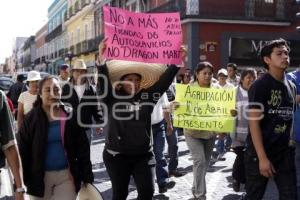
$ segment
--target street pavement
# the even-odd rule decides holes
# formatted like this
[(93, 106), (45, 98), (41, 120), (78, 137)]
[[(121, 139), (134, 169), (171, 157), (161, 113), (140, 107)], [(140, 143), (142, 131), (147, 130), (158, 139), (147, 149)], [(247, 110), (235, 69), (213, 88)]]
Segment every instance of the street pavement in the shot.
[[(232, 171), (232, 166), (236, 155), (232, 152), (227, 152), (225, 155), (226, 160), (216, 162), (213, 166), (209, 168), (206, 176), (207, 188), (207, 200), (239, 200), (245, 191), (242, 187), (242, 192), (234, 192), (232, 188), (232, 179), (231, 175)], [(154, 200), (193, 200), (191, 191), (193, 179), (192, 168), (192, 161), (183, 136), (179, 136), (179, 168), (186, 173), (186, 175), (178, 178), (171, 177), (176, 183), (175, 187), (163, 194), (159, 194), (157, 185), (156, 184)], [(103, 135), (99, 136), (94, 136), (91, 148), (91, 156), (95, 178), (95, 185), (101, 192), (105, 200), (109, 200), (112, 199), (112, 193), (111, 184), (102, 159), (102, 154), (105, 140)], [(270, 181), (264, 198), (264, 200), (277, 200), (278, 193), (274, 181)], [(137, 198), (137, 192), (133, 180), (131, 180), (129, 187), (129, 193), (128, 200), (132, 200)]]
[[(212, 167), (210, 167), (206, 175), (207, 187), (207, 200), (238, 200), (244, 192), (234, 192), (232, 188), (232, 176), (231, 178), (232, 167), (235, 157), (234, 152), (229, 152), (225, 154), (226, 161), (217, 161)], [(157, 185), (156, 184), (154, 200), (193, 200), (191, 191), (193, 179), (192, 170), (192, 161), (183, 136), (179, 136), (179, 168), (186, 173), (186, 175), (178, 178), (171, 177), (176, 183), (175, 187), (163, 194), (159, 194)], [(102, 194), (105, 200), (112, 200), (112, 193), (111, 184), (102, 159), (102, 154), (104, 147), (104, 141), (105, 143), (104, 135), (94, 135), (91, 147), (91, 157), (95, 179), (95, 185)], [(1, 177), (0, 184), (0, 200), (9, 200), (13, 199), (12, 195), (11, 178), (7, 168), (2, 168), (0, 176)], [(277, 200), (278, 193), (273, 181), (270, 181), (267, 191), (263, 200)], [(137, 198), (137, 194), (133, 179), (129, 186), (129, 193), (128, 200), (132, 200)]]

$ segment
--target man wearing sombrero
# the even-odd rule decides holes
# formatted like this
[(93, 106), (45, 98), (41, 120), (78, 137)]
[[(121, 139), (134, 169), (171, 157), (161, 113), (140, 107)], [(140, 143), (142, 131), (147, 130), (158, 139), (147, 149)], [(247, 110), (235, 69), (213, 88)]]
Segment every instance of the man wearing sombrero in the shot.
[[(126, 200), (128, 193), (128, 187), (131, 175), (132, 175), (136, 184), (139, 200), (151, 200), (154, 193), (154, 183), (155, 161), (153, 153), (153, 146), (151, 124), (151, 114), (154, 106), (161, 96), (169, 87), (179, 69), (176, 65), (169, 66), (128, 61), (111, 60), (106, 62), (104, 65), (98, 66), (98, 73), (104, 77), (99, 76), (98, 81), (98, 92), (107, 108), (108, 121), (105, 148), (103, 152), (103, 159), (112, 183), (113, 195), (112, 200)], [(99, 60), (103, 62), (103, 56), (106, 46), (105, 41), (99, 45)], [(183, 60), (186, 53), (182, 53)]]

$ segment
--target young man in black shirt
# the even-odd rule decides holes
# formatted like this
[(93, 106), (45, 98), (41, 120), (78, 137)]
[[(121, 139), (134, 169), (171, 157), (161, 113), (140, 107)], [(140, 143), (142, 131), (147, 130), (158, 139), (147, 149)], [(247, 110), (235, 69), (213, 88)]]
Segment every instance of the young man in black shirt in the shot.
[(269, 178), (274, 177), (279, 193), (279, 200), (296, 200), (297, 196), (296, 189), (296, 178), (294, 158), (295, 154), (291, 139), (291, 132), (293, 117), (293, 111), (295, 104), (294, 89), (294, 85), (285, 78), (285, 72), (290, 62), (289, 53), (290, 49), (286, 41), (282, 39), (268, 41), (261, 49), (261, 57), (264, 65), (268, 72), (259, 79), (253, 83), (249, 91), (249, 109), (248, 113), (249, 121), (250, 134), (247, 139), (247, 147), (245, 155), (246, 179), (246, 199), (253, 200), (257, 200), (262, 199), (268, 182)]

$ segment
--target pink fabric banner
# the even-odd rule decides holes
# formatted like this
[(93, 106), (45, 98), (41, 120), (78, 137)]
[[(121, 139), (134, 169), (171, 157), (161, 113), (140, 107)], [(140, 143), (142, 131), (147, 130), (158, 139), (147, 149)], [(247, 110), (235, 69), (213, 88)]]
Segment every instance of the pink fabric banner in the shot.
[(137, 61), (149, 63), (174, 64), (181, 64), (182, 62), (180, 54), (180, 47), (182, 43), (182, 33), (179, 13), (161, 13), (157, 14), (149, 13), (133, 13), (119, 8), (103, 6), (105, 27), (105, 37), (108, 38), (107, 44), (107, 48), (104, 56), (109, 59), (126, 60)]

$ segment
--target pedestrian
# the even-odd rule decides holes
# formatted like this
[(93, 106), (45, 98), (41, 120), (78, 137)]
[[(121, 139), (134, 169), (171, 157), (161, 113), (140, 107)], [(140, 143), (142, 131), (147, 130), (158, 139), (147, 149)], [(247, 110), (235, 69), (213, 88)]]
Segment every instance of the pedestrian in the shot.
[[(168, 152), (169, 162), (168, 166), (169, 176), (180, 177), (186, 174), (183, 172), (178, 169), (179, 152), (178, 154), (178, 151), (179, 147), (178, 146), (178, 134), (183, 135), (183, 129), (181, 128), (173, 127), (172, 125), (172, 131), (171, 133), (168, 129), (166, 136), (168, 147)], [(172, 102), (175, 100), (176, 92), (175, 88), (174, 81), (173, 82), (168, 89), (166, 93), (169, 102)], [(170, 105), (172, 104), (169, 103), (169, 108), (164, 110), (164, 111), (166, 115), (170, 115), (171, 119), (171, 123), (168, 124), (174, 125), (173, 124), (173, 114), (170, 109)], [(167, 127), (171, 125), (166, 124)]]
[(4, 167), (5, 165), (5, 157), (7, 160), (14, 178), (16, 188), (15, 191), (15, 199), (18, 200), (22, 200), (24, 199), (24, 195), (23, 195), (25, 191), (23, 187), (22, 186), (22, 181), (20, 173), (20, 169), (19, 156), (17, 151), (15, 142), (14, 137), (14, 128), (13, 123), (14, 119), (12, 114), (10, 111), (4, 92), (0, 90), (0, 114), (1, 118), (0, 123), (0, 131), (1, 135), (0, 139), (1, 147), (2, 151), (0, 151), (0, 161), (1, 165), (0, 167)]
[(240, 78), (237, 73), (237, 65), (234, 63), (228, 63), (227, 65), (227, 69), (228, 75), (227, 82), (233, 84), (234, 86), (238, 86), (239, 82), (240, 82)]
[(245, 115), (248, 104), (248, 91), (254, 80), (255, 80), (256, 76), (255, 70), (251, 67), (241, 71), (241, 76), (240, 83), (236, 89), (236, 101), (237, 111), (235, 132), (231, 133), (232, 143), (232, 147), (235, 153), (236, 153), (236, 157), (233, 166), (232, 174), (233, 180), (233, 188), (235, 192), (240, 192), (240, 184), (245, 184), (245, 174), (244, 157), (245, 145), (246, 139), (248, 135), (248, 120)]
[(18, 99), (21, 93), (25, 91), (26, 91), (26, 87), (24, 83), (23, 84), (24, 79), (25, 79), (23, 74), (19, 74), (18, 76), (17, 74), (17, 82), (12, 85), (9, 90), (7, 94), (7, 95), (11, 100), (13, 104), (14, 109), (16, 110), (14, 115), (16, 119), (17, 117), (18, 100)]
[(292, 130), (293, 112), (295, 104), (295, 89), (294, 84), (285, 78), (285, 72), (289, 65), (290, 59), (289, 55), (290, 49), (287, 43), (284, 39), (277, 39), (265, 43), (262, 48), (260, 55), (265, 67), (268, 71), (267, 73), (253, 83), (248, 92), (249, 103), (248, 116), (250, 134), (247, 138), (247, 146), (245, 154), (246, 190), (246, 199), (253, 200), (258, 200), (262, 199), (269, 179), (273, 176), (279, 192), (279, 199), (290, 200), (297, 200), (296, 187), (295, 150), (291, 136)]
[[(207, 169), (209, 165), (210, 157), (211, 157), (214, 144), (215, 140), (215, 135), (213, 132), (207, 131), (188, 129), (184, 129), (184, 133), (187, 145), (192, 156), (193, 164), (193, 181), (192, 192), (195, 199), (199, 200), (206, 199), (206, 183), (205, 178)], [(195, 70), (194, 77), (194, 82), (190, 83), (189, 85), (198, 87), (203, 88), (208, 88), (213, 87), (211, 81), (213, 74), (213, 67), (211, 63), (207, 62), (200, 62), (197, 66)]]
[(70, 107), (64, 105), (60, 102), (61, 90), (58, 80), (52, 76), (48, 76), (40, 81), (39, 86), (40, 89), (34, 107), (25, 117), (18, 134), (18, 142), (21, 160), (22, 162), (24, 183), (31, 200), (42, 199), (57, 199), (72, 200), (76, 199), (76, 194), (79, 190), (82, 184), (93, 183), (93, 178), (92, 167), (90, 159), (90, 149), (88, 140), (83, 129), (77, 125), (76, 115)]
[[(226, 159), (223, 157), (227, 150), (229, 151), (231, 147), (232, 141), (229, 133), (218, 133), (218, 137), (216, 143), (216, 147), (218, 154), (217, 159), (215, 160), (219, 160), (223, 161)], [(223, 89), (228, 89), (236, 87), (232, 84), (226, 81), (228, 78), (228, 73), (226, 69), (223, 68), (218, 71), (217, 76), (218, 82), (214, 85), (216, 85), (216, 88)]]
[(93, 131), (93, 119), (95, 120), (96, 124), (94, 127), (96, 127), (96, 132), (99, 133), (102, 131), (100, 126), (102, 123), (101, 108), (96, 93), (96, 89), (90, 82), (88, 78), (87, 69), (85, 62), (81, 59), (76, 59), (72, 67), (71, 73), (72, 75), (69, 83), (64, 85), (62, 91), (62, 101), (65, 103), (70, 104), (73, 109), (78, 113), (77, 121), (79, 125), (84, 128), (90, 144), (92, 139)]
[(36, 100), (38, 92), (38, 81), (41, 80), (41, 77), (39, 72), (33, 70), (28, 73), (28, 76), (26, 82), (28, 86), (28, 91), (22, 92), (18, 100), (18, 106), (17, 125), (18, 129), (19, 129), (23, 121), (25, 115), (32, 109), (33, 105), (33, 104)]
[(61, 64), (60, 67), (58, 79), (60, 84), (61, 88), (63, 88), (64, 84), (68, 83), (69, 79), (70, 81), (69, 72), (70, 68), (68, 64)]
[[(103, 96), (102, 101), (106, 105), (108, 112), (108, 116), (107, 133), (103, 158), (104, 162), (112, 184), (113, 195), (112, 200), (125, 200), (128, 194), (128, 188), (130, 177), (133, 176), (137, 189), (138, 195), (137, 200), (152, 200), (154, 189), (154, 179), (155, 161), (153, 151), (153, 146), (151, 126), (151, 115), (154, 106), (162, 94), (166, 91), (173, 80), (179, 68), (174, 65), (167, 67), (163, 65), (142, 63), (138, 62), (110, 60), (103, 65), (98, 66), (98, 73), (103, 76), (98, 78), (98, 88), (99, 94)], [(103, 61), (103, 55), (106, 45), (104, 40), (99, 46), (99, 62)]]
[(300, 68), (299, 68), (295, 70), (294, 71), (287, 74), (287, 78), (293, 82), (296, 86), (296, 104), (297, 102), (296, 110), (294, 114), (293, 131), (294, 136), (296, 143), (296, 149), (295, 162), (296, 166), (297, 182), (297, 190), (298, 200), (300, 199)]
[(169, 112), (164, 111), (169, 105), (166, 93), (164, 93), (159, 99), (153, 109), (151, 116), (151, 122), (153, 137), (153, 147), (156, 163), (156, 177), (159, 190), (159, 193), (165, 193), (169, 189), (173, 188), (175, 185), (174, 181), (170, 180), (169, 176), (168, 165), (164, 153), (165, 144), (166, 136), (172, 134), (173, 128), (171, 118)]

